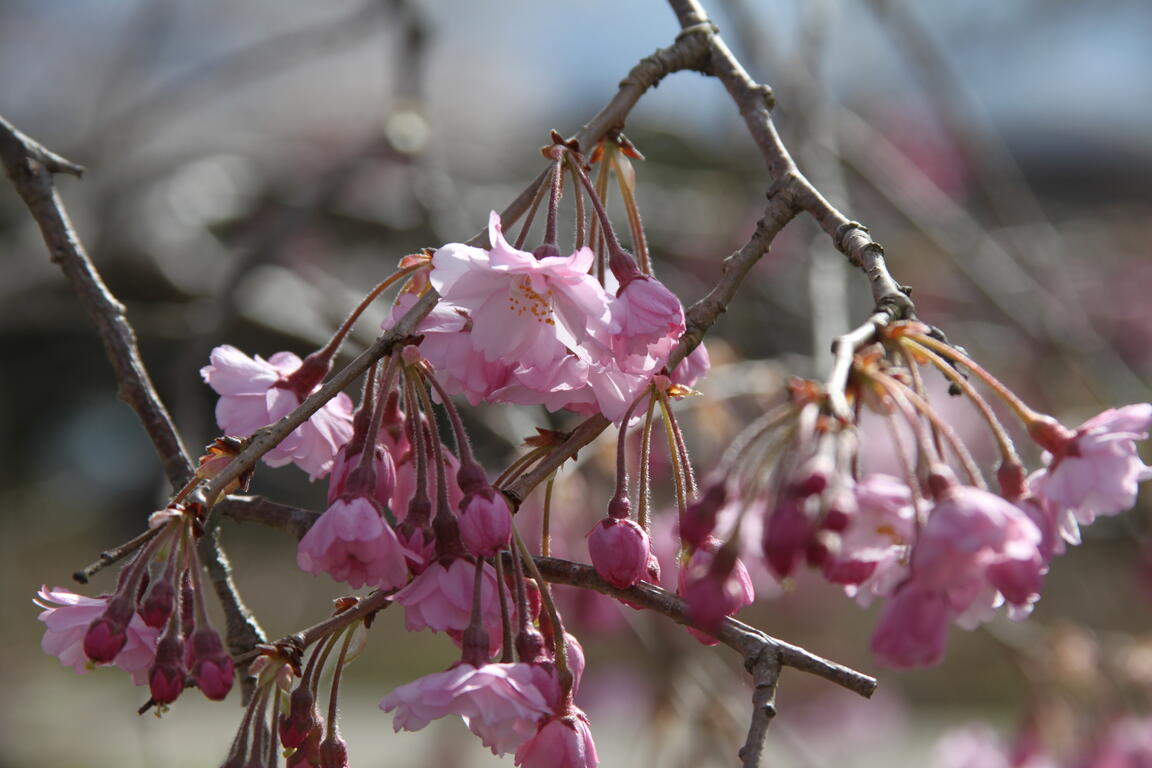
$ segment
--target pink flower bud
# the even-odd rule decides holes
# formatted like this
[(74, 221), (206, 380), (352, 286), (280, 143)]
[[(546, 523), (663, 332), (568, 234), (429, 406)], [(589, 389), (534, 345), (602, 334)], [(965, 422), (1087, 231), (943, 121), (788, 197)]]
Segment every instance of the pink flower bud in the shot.
[(516, 750), (515, 763), (522, 768), (595, 768), (599, 762), (587, 718), (582, 711), (573, 708), (571, 714), (555, 716), (544, 723), (533, 737)]
[(171, 580), (166, 578), (161, 578), (151, 583), (138, 609), (138, 613), (146, 625), (158, 629), (162, 629), (171, 615), (175, 604), (175, 587)]
[(714, 483), (707, 488), (703, 494), (689, 504), (680, 523), (680, 536), (684, 544), (691, 549), (695, 549), (702, 545), (715, 528), (718, 512), (727, 499), (727, 490), (723, 483)]
[(791, 574), (800, 555), (806, 551), (811, 533), (810, 521), (802, 508), (802, 500), (791, 494), (786, 494), (777, 504), (770, 516), (765, 527), (762, 544), (765, 556), (771, 569), (778, 577), (783, 578)]
[(183, 691), (186, 677), (182, 661), (184, 653), (184, 644), (180, 637), (173, 635), (167, 635), (161, 638), (157, 646), (155, 659), (148, 675), (150, 691), (153, 700), (158, 704), (169, 704), (176, 700)]
[(709, 632), (718, 630), (724, 618), (734, 614), (754, 600), (754, 590), (747, 569), (726, 545), (714, 553), (700, 548), (693, 555), (686, 569), (681, 571), (678, 590), (687, 603), (689, 619), (698, 627)]
[(319, 746), (320, 760), (320, 768), (347, 768), (349, 764), (347, 746), (343, 739), (336, 732), (333, 735), (323, 740)]
[(287, 759), (285, 768), (318, 768), (320, 764), (320, 745), (324, 727), (318, 725), (310, 731), (301, 746), (294, 751)]
[(464, 544), (468, 551), (480, 557), (492, 557), (509, 544), (512, 524), (511, 514), (507, 501), (502, 494), (489, 487), (468, 496), (463, 502), (459, 515), (460, 533)]
[(105, 663), (112, 662), (124, 647), (127, 641), (127, 627), (135, 611), (132, 603), (127, 597), (119, 596), (111, 600), (101, 617), (92, 622), (84, 636), (83, 649), (86, 656), (95, 663)]
[(622, 590), (634, 585), (646, 575), (650, 550), (650, 540), (647, 533), (633, 520), (605, 517), (588, 533), (588, 546), (592, 563), (599, 575), (610, 584)]
[(312, 732), (320, 727), (321, 723), (320, 718), (315, 706), (315, 700), (310, 687), (303, 683), (291, 693), (289, 712), (281, 716), (278, 728), (281, 742), (284, 747), (291, 749), (301, 747)]
[(191, 673), (198, 686), (208, 699), (216, 701), (224, 699), (232, 687), (234, 674), (233, 660), (224, 651), (222, 642), (219, 635), (213, 628), (195, 630), (190, 639), (190, 660)]

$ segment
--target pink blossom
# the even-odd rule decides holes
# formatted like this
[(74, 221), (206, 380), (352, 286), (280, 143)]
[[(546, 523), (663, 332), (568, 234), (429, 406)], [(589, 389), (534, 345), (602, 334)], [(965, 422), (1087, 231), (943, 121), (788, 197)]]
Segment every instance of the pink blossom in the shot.
[(673, 384), (691, 388), (700, 380), (706, 376), (710, 369), (710, 357), (705, 345), (702, 341), (671, 371), (670, 377)]
[(388, 589), (396, 588), (407, 582), (408, 570), (405, 558), (407, 553), (393, 530), (383, 519), (375, 504), (365, 497), (338, 498), (302, 538), (298, 546), (297, 563), (301, 569), (314, 574), (327, 573), (333, 578), (357, 589), (365, 585)]
[[(300, 369), (304, 361), (290, 352), (275, 353), (267, 361), (259, 356), (250, 358), (231, 345), (214, 348), (210, 356), (211, 364), (201, 369), (201, 376), (221, 397), (216, 408), (216, 422), (227, 435), (246, 436), (276, 421), (296, 408), (304, 397), (319, 388), (319, 382), (303, 395), (290, 388), (290, 377)], [(352, 437), (352, 404), (347, 395), (340, 393), (322, 407), (262, 458), (269, 466), (282, 466), (293, 461), (314, 479), (329, 473), (336, 451)]]
[(1138, 483), (1152, 478), (1152, 468), (1142, 464), (1134, 441), (1147, 439), (1152, 420), (1152, 403), (1142, 403), (1107, 410), (1081, 425), (1068, 440), (1047, 447), (1054, 450), (1050, 465), (1032, 480), (1031, 487), (1035, 493), (1073, 512), (1081, 524), (1090, 524), (1099, 516), (1111, 516), (1132, 507), (1135, 503)]
[[(679, 572), (677, 591), (687, 602), (689, 620), (706, 632), (717, 630), (725, 617), (733, 615), (756, 598), (747, 568), (726, 546), (720, 547), (718, 541), (712, 540), (695, 550), (686, 566)], [(717, 642), (710, 635), (697, 631), (690, 627), (688, 631), (702, 643), (712, 645)]]
[[(911, 545), (915, 535), (915, 515), (908, 486), (898, 478), (882, 474), (869, 474), (851, 486), (857, 507), (855, 513), (848, 519), (839, 539), (839, 551), (829, 556), (823, 565), (825, 576), (832, 581), (845, 584), (846, 592), (864, 606), (870, 605), (874, 597), (888, 594), (906, 577)], [(848, 579), (848, 571), (856, 570), (855, 576)]]
[(650, 551), (650, 540), (648, 534), (635, 522), (626, 518), (620, 519), (609, 516), (598, 522), (588, 534), (588, 547), (592, 564), (600, 576), (611, 585), (621, 589), (626, 589), (634, 585), (646, 575)]
[(468, 496), (461, 504), (458, 518), (461, 536), (466, 549), (472, 554), (482, 557), (493, 557), (500, 550), (508, 546), (511, 534), (512, 518), (508, 503), (502, 493), (496, 492), (490, 485)]
[[(421, 355), (435, 368), (437, 379), (446, 392), (453, 395), (463, 394), (474, 407), (481, 402), (496, 401), (494, 393), (510, 384), (514, 366), (502, 360), (489, 361), (473, 346), (471, 337), (472, 319), (467, 310), (442, 301), (417, 325), (416, 332), (424, 336), (420, 346)], [(417, 302), (418, 297), (411, 293), (403, 293), (398, 298), (390, 316), (383, 325), (386, 331)]]
[(536, 733), (538, 721), (550, 713), (544, 697), (533, 681), (533, 671), (530, 665), (522, 663), (485, 664), (477, 667), (467, 663), (461, 663), (447, 671), (426, 676), (396, 689), (379, 703), (385, 712), (396, 711), (393, 722), (394, 730), (419, 731), (432, 720), (453, 714), (460, 715), (473, 733), (498, 756), (515, 750)]
[(988, 491), (947, 483), (912, 550), (909, 578), (897, 588), (886, 606), (871, 642), (878, 661), (895, 668), (937, 664), (943, 657), (948, 625), (953, 622), (970, 629), (989, 619), (1005, 599), (1016, 607), (1017, 615), (1027, 612), (1037, 597), (1046, 566), (1038, 548), (1041, 541), (1040, 530), (1018, 507)]
[(490, 215), (489, 236), (492, 247), (487, 251), (457, 243), (449, 244), (437, 250), (432, 259), (431, 283), (449, 305), (465, 310), (472, 318), (471, 339), (473, 347), (489, 361), (515, 360), (527, 368), (543, 368), (573, 352), (583, 358), (581, 344), (596, 329), (606, 329), (610, 317), (605, 291), (588, 272), (594, 259), (592, 251), (586, 247), (567, 257), (554, 256), (538, 259), (532, 254), (514, 249), (503, 237), (499, 216), (494, 212)]
[(879, 622), (871, 640), (871, 650), (881, 664), (894, 668), (910, 668), (936, 665), (943, 659), (951, 617), (946, 595), (942, 592), (923, 589), (911, 582), (891, 596), (886, 603)]
[[(63, 664), (83, 674), (92, 666), (83, 652), (83, 641), (89, 625), (103, 614), (109, 600), (105, 597), (91, 598), (57, 587), (50, 590), (43, 585), (34, 603), (43, 609), (38, 618), (47, 625), (41, 644), (45, 653), (58, 657)], [(134, 684), (141, 685), (148, 683), (148, 669), (152, 664), (160, 631), (146, 625), (138, 616), (134, 616), (128, 624), (125, 644), (115, 658), (114, 665), (131, 674)]]
[(515, 764), (524, 768), (595, 768), (599, 763), (587, 716), (578, 709), (572, 708), (571, 713), (566, 715), (556, 715), (545, 722), (536, 734), (516, 751)]
[[(456, 559), (446, 566), (441, 562), (434, 563), (413, 579), (409, 584), (394, 595), (394, 601), (405, 607), (405, 625), (408, 631), (418, 631), (427, 628), (434, 631), (463, 632), (470, 623), (475, 575), (475, 565), (464, 559)], [(494, 654), (500, 647), (502, 628), (496, 573), (491, 565), (485, 564), (482, 571), (481, 596), (482, 623), (489, 635), (491, 645), (490, 652)]]
[(611, 344), (613, 350), (618, 356), (653, 355), (658, 361), (655, 368), (662, 367), (672, 344), (679, 339), (685, 329), (685, 317), (680, 301), (663, 283), (653, 277), (642, 275), (625, 281), (616, 294), (616, 299), (611, 306), (612, 327)]

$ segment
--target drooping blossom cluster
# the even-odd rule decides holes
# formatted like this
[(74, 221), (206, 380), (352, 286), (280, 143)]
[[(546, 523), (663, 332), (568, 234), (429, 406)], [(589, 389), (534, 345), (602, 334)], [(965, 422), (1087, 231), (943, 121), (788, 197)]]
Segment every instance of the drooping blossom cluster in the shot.
[(655, 278), (637, 273), (624, 277), (614, 295), (590, 274), (595, 256), (589, 247), (579, 249), (569, 256), (549, 255), (541, 257), (515, 248), (505, 240), (498, 214), (493, 212), (488, 225), (489, 250), (454, 242), (439, 248), (432, 256), (429, 280), (443, 300), (417, 330), (425, 336), (420, 350), (437, 371), (447, 391), (466, 395), (473, 404), (481, 402), (543, 405), (552, 410), (566, 408), (583, 413), (598, 411), (617, 422), (644, 386), (663, 367), (684, 330), (684, 315), (678, 299)]
[[(153, 703), (167, 705), (179, 698), (189, 677), (209, 700), (225, 699), (233, 684), (233, 661), (208, 618), (198, 572), (199, 563), (190, 544), (196, 523), (194, 510), (171, 506), (152, 515), (153, 537), (123, 570), (117, 588), (111, 595), (91, 598), (60, 588), (42, 588), (36, 603), (44, 609), (39, 617), (46, 625), (42, 648), (79, 672), (97, 665), (112, 664), (130, 673), (136, 685), (148, 683)], [(155, 557), (161, 560), (160, 568), (150, 568)]]
[[(910, 426), (914, 449), (902, 446), (904, 478), (876, 473), (859, 476), (860, 463), (868, 461), (867, 446), (860, 447), (854, 424), (832, 416), (828, 398), (817, 384), (796, 383), (790, 402), (768, 428), (754, 425), (753, 443), (778, 439), (781, 457), (772, 470), (770, 483), (751, 493), (768, 504), (761, 543), (768, 565), (780, 579), (789, 577), (805, 561), (866, 605), (879, 596), (887, 599), (871, 643), (878, 662), (895, 667), (934, 665), (943, 659), (950, 625), (971, 629), (991, 619), (1000, 606), (1008, 605), (1010, 618), (1025, 618), (1038, 598), (1052, 558), (1079, 541), (1078, 524), (1090, 524), (1098, 515), (1115, 515), (1135, 502), (1137, 483), (1152, 476), (1137, 455), (1135, 441), (1145, 439), (1152, 420), (1152, 404), (1137, 404), (1107, 411), (1072, 431), (1033, 411), (967, 358), (959, 360), (991, 383), (1021, 418), (1027, 431), (1047, 452), (1044, 466), (1029, 477), (1000, 421), (973, 387), (961, 378), (962, 393), (974, 398), (999, 443), (1003, 459), (996, 476), (1000, 493), (989, 491), (980, 471), (956, 436), (909, 383), (906, 357), (895, 364), (878, 352), (857, 356), (846, 391), (866, 408)], [(891, 329), (882, 339), (889, 347), (907, 346), (956, 380), (959, 374), (933, 350), (950, 351), (912, 324)], [(708, 516), (696, 513), (687, 522), (694, 537)], [(957, 470), (949, 467), (942, 450), (951, 453)]]

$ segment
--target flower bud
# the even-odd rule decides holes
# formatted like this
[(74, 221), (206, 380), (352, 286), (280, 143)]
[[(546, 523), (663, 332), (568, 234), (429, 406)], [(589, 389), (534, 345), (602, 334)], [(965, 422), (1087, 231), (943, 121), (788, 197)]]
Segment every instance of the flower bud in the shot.
[(175, 604), (175, 587), (170, 578), (161, 577), (150, 584), (138, 608), (138, 612), (145, 624), (151, 627), (159, 629), (164, 627), (171, 615)]
[(502, 494), (489, 487), (465, 497), (462, 503), (459, 518), (460, 533), (464, 544), (468, 551), (480, 557), (491, 557), (509, 544), (512, 524), (511, 514), (507, 501)]
[(684, 516), (680, 523), (680, 536), (683, 543), (690, 549), (695, 549), (702, 545), (715, 528), (718, 511), (726, 501), (727, 489), (723, 483), (714, 483), (707, 488), (703, 494), (687, 505)]
[(623, 589), (631, 587), (646, 575), (650, 551), (650, 540), (648, 534), (633, 520), (605, 517), (588, 533), (588, 546), (592, 563), (598, 574), (611, 585)]
[(83, 648), (85, 655), (95, 663), (111, 663), (124, 647), (127, 641), (127, 627), (135, 611), (132, 601), (124, 596), (116, 596), (111, 599), (102, 615), (90, 624), (84, 637)]
[(190, 661), (191, 673), (198, 686), (208, 699), (216, 701), (224, 699), (232, 687), (234, 674), (234, 666), (231, 657), (225, 652), (219, 634), (212, 628), (195, 630), (190, 639)]
[(802, 507), (802, 500), (788, 493), (784, 498), (780, 499), (770, 516), (764, 529), (762, 544), (764, 553), (771, 570), (780, 578), (785, 578), (791, 574), (800, 555), (806, 552), (810, 534), (810, 522)]
[(349, 764), (347, 746), (339, 734), (334, 732), (332, 735), (322, 741), (319, 748), (320, 758), (320, 768), (347, 768)]
[(281, 743), (285, 748), (292, 749), (301, 747), (313, 731), (319, 729), (321, 724), (319, 714), (316, 709), (314, 696), (310, 687), (302, 682), (292, 693), (290, 697), (289, 711), (281, 716), (278, 728)]
[(155, 658), (148, 674), (150, 692), (153, 700), (158, 704), (169, 704), (176, 700), (183, 691), (186, 677), (185, 670), (182, 662), (184, 653), (184, 644), (181, 638), (175, 635), (164, 635), (157, 645)]

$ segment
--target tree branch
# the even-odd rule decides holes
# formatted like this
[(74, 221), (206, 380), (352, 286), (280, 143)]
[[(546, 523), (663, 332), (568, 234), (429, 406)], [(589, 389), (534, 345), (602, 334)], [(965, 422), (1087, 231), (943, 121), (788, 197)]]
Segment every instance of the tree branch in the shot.
[[(770, 636), (736, 619), (727, 618), (713, 636), (741, 654), (750, 670), (759, 668), (762, 679), (758, 683), (768, 680), (767, 668), (761, 669), (759, 665), (769, 664), (761, 656), (769, 656), (780, 664), (818, 676), (865, 697), (870, 697), (877, 687), (876, 679), (821, 657), (802, 648)], [(587, 589), (634, 604), (663, 615), (678, 623), (690, 626), (685, 603), (681, 598), (659, 587), (643, 582), (627, 589), (619, 589), (602, 580), (591, 566), (551, 557), (535, 557), (536, 562), (541, 572), (549, 582)], [(239, 521), (257, 522), (282, 530), (300, 539), (320, 514), (270, 502), (260, 497), (231, 497), (220, 505), (228, 516)]]
[(111, 294), (78, 238), (54, 186), (53, 173), (67, 173), (79, 176), (83, 169), (46, 149), (14, 128), (0, 116), (0, 155), (6, 171), (39, 227), (53, 262), (59, 266), (95, 324), (119, 385), (119, 396), (135, 411), (159, 455), (166, 475), (173, 488), (180, 488), (192, 474), (191, 461), (168, 412), (155, 390), (140, 355), (134, 330), (126, 318), (124, 306)]

